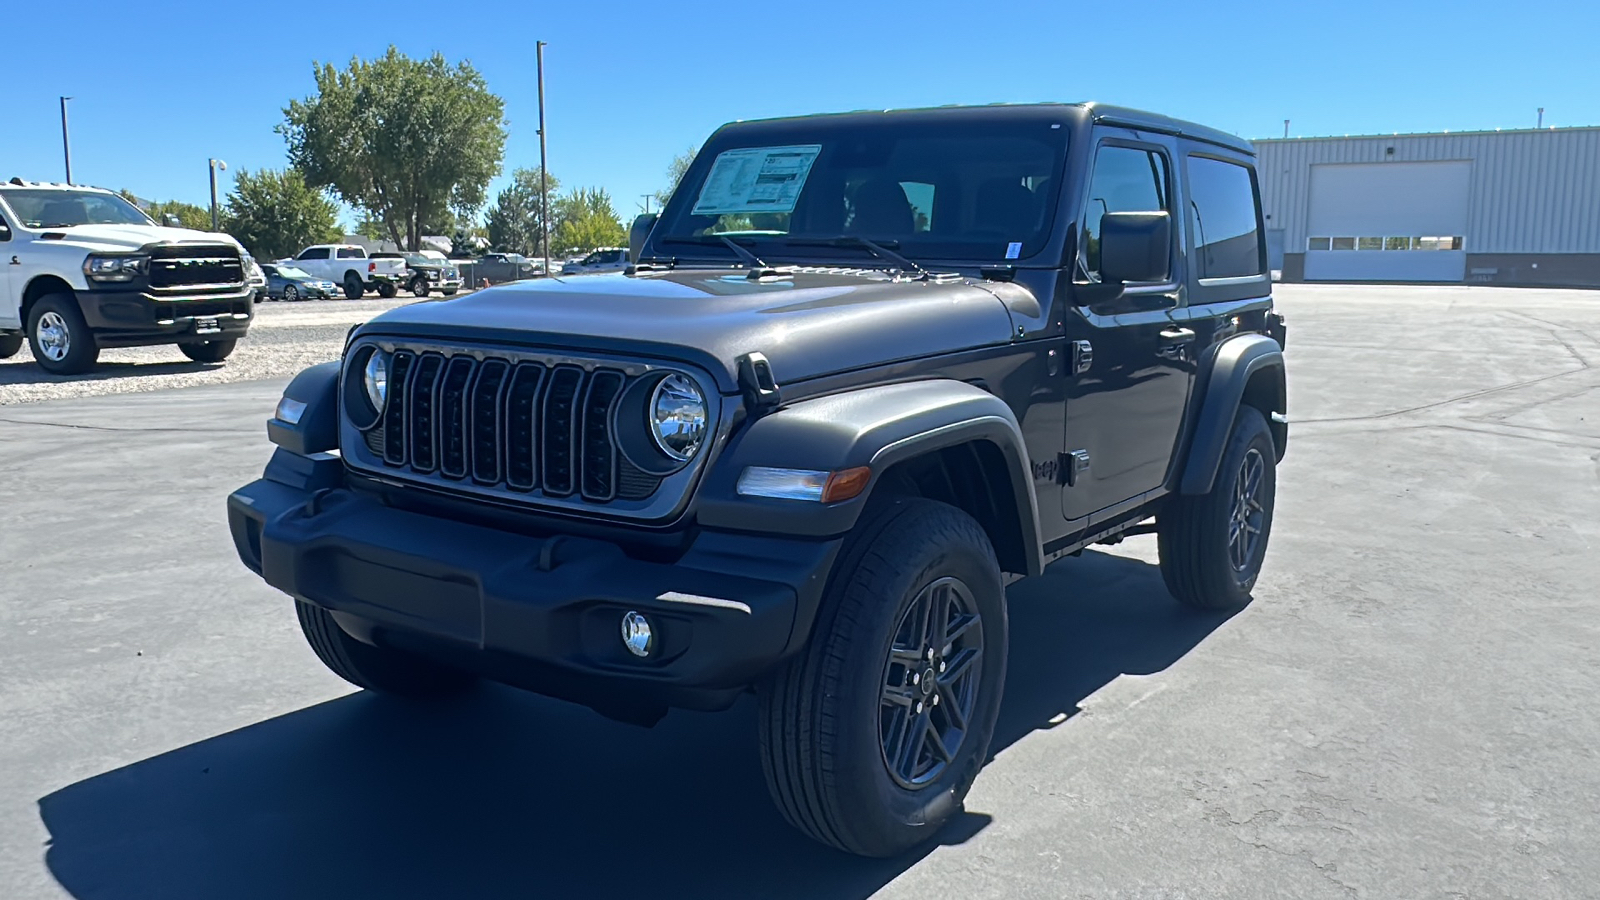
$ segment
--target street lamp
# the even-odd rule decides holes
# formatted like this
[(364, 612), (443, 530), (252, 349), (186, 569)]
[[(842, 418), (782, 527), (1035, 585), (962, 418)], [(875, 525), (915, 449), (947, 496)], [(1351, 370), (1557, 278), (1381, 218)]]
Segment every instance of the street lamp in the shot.
[(219, 169), (224, 171), (228, 170), (225, 161), (213, 158), (208, 160), (210, 183), (212, 231), (216, 232), (220, 230), (218, 207), (216, 174)]

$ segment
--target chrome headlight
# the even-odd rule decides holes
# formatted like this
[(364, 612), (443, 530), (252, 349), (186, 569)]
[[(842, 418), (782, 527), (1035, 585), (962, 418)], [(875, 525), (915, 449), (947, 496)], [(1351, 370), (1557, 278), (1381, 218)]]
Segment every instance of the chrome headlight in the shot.
[(88, 278), (99, 281), (127, 281), (148, 271), (149, 256), (140, 255), (125, 255), (109, 256), (91, 255), (86, 258), (83, 264), (83, 272)]
[(374, 349), (369, 355), (364, 370), (364, 384), (367, 397), (374, 410), (381, 414), (385, 410), (388, 372), (387, 355), (383, 351)]
[(650, 403), (650, 423), (653, 437), (658, 448), (674, 460), (685, 461), (691, 458), (699, 448), (705, 435), (707, 422), (707, 407), (705, 397), (693, 380), (684, 375), (675, 373), (665, 377), (655, 386)]

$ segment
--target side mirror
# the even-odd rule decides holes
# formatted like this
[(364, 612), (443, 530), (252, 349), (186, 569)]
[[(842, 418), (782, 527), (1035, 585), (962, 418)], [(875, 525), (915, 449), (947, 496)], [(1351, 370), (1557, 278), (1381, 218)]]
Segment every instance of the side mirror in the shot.
[(182, 223), (178, 216), (172, 214), (168, 214), (164, 216), (165, 225), (169, 227), (182, 227)]
[(636, 262), (640, 257), (643, 245), (653, 227), (658, 219), (658, 214), (649, 213), (637, 216), (630, 229), (628, 259)]
[(1102, 281), (1108, 283), (1164, 282), (1170, 277), (1171, 233), (1171, 217), (1167, 211), (1151, 212), (1125, 212), (1107, 213), (1101, 219), (1100, 248), (1100, 269)]

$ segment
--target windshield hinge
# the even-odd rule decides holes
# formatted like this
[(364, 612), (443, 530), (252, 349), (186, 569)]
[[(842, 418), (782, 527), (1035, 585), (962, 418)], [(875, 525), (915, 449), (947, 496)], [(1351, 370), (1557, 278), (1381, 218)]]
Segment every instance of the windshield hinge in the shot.
[(749, 411), (755, 417), (777, 408), (781, 402), (781, 395), (767, 358), (761, 352), (752, 352), (739, 357), (737, 361), (738, 383)]

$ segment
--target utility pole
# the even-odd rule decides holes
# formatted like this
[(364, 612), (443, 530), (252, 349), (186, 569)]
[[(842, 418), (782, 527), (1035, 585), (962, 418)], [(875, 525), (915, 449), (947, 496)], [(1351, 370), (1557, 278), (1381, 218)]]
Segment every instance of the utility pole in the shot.
[(218, 205), (216, 174), (219, 168), (225, 172), (228, 166), (224, 161), (212, 158), (208, 160), (210, 179), (211, 215), (213, 232), (220, 231)]
[(1284, 119), (1284, 132), (1283, 136), (1286, 140), (1289, 136), (1290, 124), (1290, 119)]
[(70, 147), (68, 127), (67, 101), (74, 98), (66, 96), (60, 96), (60, 107), (66, 183), (70, 185), (73, 181), (72, 177)]
[(545, 276), (550, 275), (548, 191), (543, 63), (543, 53), (546, 42), (536, 40), (536, 63), (537, 67), (539, 120), (538, 131), (540, 147), (540, 159), (541, 191), (540, 198), (541, 220), (541, 243)]
[(1542, 129), (1542, 123), (1544, 111), (1545, 111), (1543, 107), (1539, 107), (1537, 111), (1538, 116), (1537, 121), (1537, 127)]

